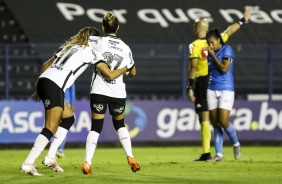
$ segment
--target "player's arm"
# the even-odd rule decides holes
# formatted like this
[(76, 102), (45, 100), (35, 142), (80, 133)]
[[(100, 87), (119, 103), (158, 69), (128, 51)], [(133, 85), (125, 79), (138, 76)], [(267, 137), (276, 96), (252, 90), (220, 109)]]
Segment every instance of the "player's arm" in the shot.
[(121, 75), (125, 74), (127, 70), (127, 67), (126, 66), (120, 69), (112, 70), (110, 70), (107, 64), (103, 62), (98, 62), (100, 63), (96, 64), (96, 68), (102, 73), (105, 78), (109, 80), (113, 80)]
[(131, 68), (133, 69), (131, 69), (123, 75), (123, 79), (125, 82), (125, 80), (133, 77), (136, 76), (136, 69), (135, 65)]
[(219, 71), (223, 72), (221, 73), (226, 73), (229, 69), (231, 65), (233, 59), (229, 56), (223, 56), (223, 60), (221, 63), (216, 56), (215, 56), (213, 47), (208, 47), (209, 56), (211, 56), (215, 64)]
[(188, 79), (189, 79), (187, 87), (187, 96), (191, 102), (194, 102), (196, 100), (194, 94), (193, 88), (195, 80), (197, 66), (198, 58), (191, 58), (189, 63), (188, 70)]
[(188, 74), (189, 72), (188, 77), (190, 79), (195, 79), (196, 74), (196, 70), (198, 59), (199, 58), (191, 58), (189, 63)]
[(243, 18), (241, 19), (237, 22), (229, 26), (223, 33), (226, 33), (228, 36), (229, 37), (239, 30), (241, 26), (247, 22), (250, 18), (252, 13), (252, 7), (249, 7), (249, 9), (248, 7), (244, 13)]
[(49, 60), (44, 63), (43, 64), (41, 68), (40, 74), (47, 70), (47, 68), (49, 68), (52, 63), (53, 63), (56, 58), (54, 55), (53, 57), (49, 59)]

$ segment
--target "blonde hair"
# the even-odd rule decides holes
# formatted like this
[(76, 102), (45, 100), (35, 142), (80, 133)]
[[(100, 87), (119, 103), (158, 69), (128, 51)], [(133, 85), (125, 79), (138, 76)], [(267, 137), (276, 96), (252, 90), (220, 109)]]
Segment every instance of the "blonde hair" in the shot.
[(112, 11), (108, 11), (105, 15), (103, 19), (103, 25), (105, 34), (106, 33), (116, 33), (117, 30), (119, 25), (118, 20), (116, 16)]
[(96, 28), (90, 27), (84, 27), (74, 36), (70, 38), (70, 39), (60, 46), (60, 50), (61, 49), (65, 52), (69, 50), (69, 49), (75, 45), (86, 45), (84, 44), (88, 43), (88, 38), (91, 36), (100, 36), (100, 32)]

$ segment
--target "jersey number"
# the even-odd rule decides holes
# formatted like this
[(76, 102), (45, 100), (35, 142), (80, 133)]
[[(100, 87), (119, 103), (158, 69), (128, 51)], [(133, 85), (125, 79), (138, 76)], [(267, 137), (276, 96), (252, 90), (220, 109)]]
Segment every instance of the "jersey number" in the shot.
[(116, 54), (112, 55), (112, 53), (108, 52), (106, 52), (102, 54), (104, 58), (104, 59), (110, 68), (110, 69), (114, 70), (118, 68), (120, 65), (123, 59), (122, 57)]
[(56, 58), (56, 59), (53, 64), (55, 65), (62, 66), (67, 62), (70, 57), (78, 51), (78, 49), (74, 48), (72, 49), (71, 50), (71, 51), (65, 54), (64, 53), (62, 57), (60, 57)]

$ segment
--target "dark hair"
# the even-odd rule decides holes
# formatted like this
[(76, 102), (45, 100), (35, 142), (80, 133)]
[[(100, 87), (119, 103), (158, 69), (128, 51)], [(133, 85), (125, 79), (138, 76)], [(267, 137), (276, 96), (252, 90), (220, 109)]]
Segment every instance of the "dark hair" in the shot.
[(212, 29), (208, 31), (206, 35), (206, 39), (210, 38), (211, 37), (215, 37), (216, 39), (220, 39), (220, 43), (223, 45), (226, 44), (222, 41), (224, 40), (222, 39), (220, 31), (216, 28), (214, 29)]
[(85, 27), (83, 28), (79, 31), (77, 35), (78, 35), (79, 38), (86, 40), (90, 37), (88, 36), (99, 36), (101, 35), (99, 30), (93, 27)]
[(90, 36), (101, 36), (101, 34), (99, 30), (93, 27), (90, 27), (91, 32), (90, 30)]
[(103, 25), (105, 34), (106, 33), (116, 33), (116, 32), (118, 28), (118, 24), (119, 26), (118, 20), (116, 16), (113, 12), (109, 11), (110, 12), (107, 12), (103, 19)]

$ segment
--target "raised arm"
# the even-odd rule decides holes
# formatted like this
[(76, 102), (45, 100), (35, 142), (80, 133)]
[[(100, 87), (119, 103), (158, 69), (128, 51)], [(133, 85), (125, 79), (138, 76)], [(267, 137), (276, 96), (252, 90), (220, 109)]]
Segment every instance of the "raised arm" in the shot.
[(248, 7), (244, 13), (243, 17), (238, 21), (239, 22), (234, 23), (227, 28), (223, 33), (226, 33), (228, 36), (229, 37), (239, 30), (241, 26), (247, 22), (250, 18), (252, 13), (252, 7)]
[(127, 67), (122, 67), (124, 68), (114, 70), (110, 70), (107, 64), (103, 62), (101, 62), (96, 65), (96, 66), (106, 79), (111, 80), (113, 80), (121, 75), (125, 74), (127, 70)]

